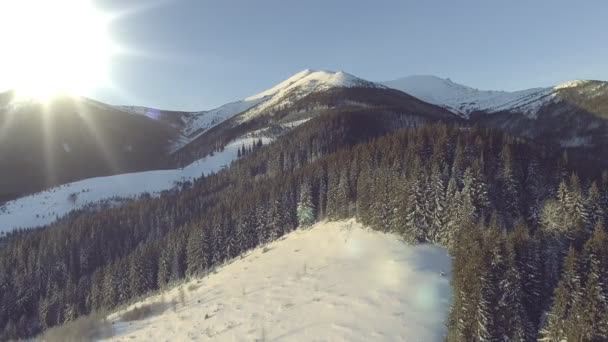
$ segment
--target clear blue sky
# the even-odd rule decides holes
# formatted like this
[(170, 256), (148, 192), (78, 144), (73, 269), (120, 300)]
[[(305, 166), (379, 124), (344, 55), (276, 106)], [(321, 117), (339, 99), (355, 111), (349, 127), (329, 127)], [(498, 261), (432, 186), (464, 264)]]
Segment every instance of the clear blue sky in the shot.
[(608, 79), (608, 0), (580, 1), (548, 0), (544, 1), (438, 0), (376, 0), (212, 0), (95, 0), (98, 6), (109, 12), (127, 12), (112, 23), (111, 35), (119, 44), (139, 52), (115, 57), (112, 63), (111, 79), (123, 92), (98, 91), (93, 97), (110, 102), (186, 110), (207, 109), (257, 93), (305, 68), (342, 70), (372, 81), (389, 80), (413, 74), (432, 74), (477, 88), (511, 90), (550, 85), (573, 79)]

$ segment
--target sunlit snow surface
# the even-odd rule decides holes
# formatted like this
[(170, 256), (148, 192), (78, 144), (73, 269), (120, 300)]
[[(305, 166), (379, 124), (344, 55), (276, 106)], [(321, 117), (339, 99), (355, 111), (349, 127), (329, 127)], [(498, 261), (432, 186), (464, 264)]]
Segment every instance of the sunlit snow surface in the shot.
[[(451, 260), (444, 249), (430, 245), (408, 246), (393, 235), (369, 230), (352, 221), (321, 223), (308, 230), (296, 231), (262, 249), (258, 249), (203, 278), (191, 281), (183, 286), (186, 296), (186, 306), (178, 304), (176, 312), (169, 304), (165, 309), (157, 309), (153, 315), (140, 321), (122, 322), (119, 313), (110, 316), (114, 327), (114, 340), (127, 341), (369, 341), (443, 341), (450, 299)], [(162, 296), (167, 303), (179, 296), (176, 288)], [(161, 300), (159, 295), (145, 299), (146, 304), (157, 303)]]
[[(236, 140), (225, 147), (223, 151), (197, 161), (181, 169), (150, 171), (87, 179), (67, 184), (9, 202), (0, 207), (0, 232), (7, 232), (17, 228), (29, 228), (49, 224), (73, 210), (82, 208), (86, 205), (114, 197), (127, 198), (133, 198), (147, 192), (153, 196), (158, 195), (161, 191), (173, 188), (177, 182), (188, 181), (220, 170), (224, 167), (229, 166), (232, 161), (237, 158), (238, 148), (244, 144), (249, 146), (259, 138), (245, 138)], [(70, 198), (70, 194), (77, 194), (74, 202)], [(265, 145), (271, 141), (267, 138), (262, 138)]]
[(450, 80), (428, 75), (414, 75), (392, 81), (382, 82), (386, 86), (403, 91), (424, 101), (444, 107), (465, 117), (475, 111), (482, 111), (493, 112), (518, 110), (531, 117), (535, 117), (539, 109), (545, 104), (555, 99), (554, 88), (535, 88), (512, 92), (487, 90), (481, 90), (455, 83)]
[(259, 101), (264, 98), (264, 101), (244, 112), (238, 117), (241, 122), (246, 121), (261, 114), (266, 110), (272, 107), (277, 106), (285, 107), (302, 98), (312, 93), (324, 91), (333, 88), (348, 88), (355, 87), (378, 88), (385, 88), (385, 86), (364, 80), (350, 74), (340, 71), (336, 72), (319, 70), (314, 70), (306, 69), (296, 74), (272, 88), (253, 96), (247, 98), (243, 101)]

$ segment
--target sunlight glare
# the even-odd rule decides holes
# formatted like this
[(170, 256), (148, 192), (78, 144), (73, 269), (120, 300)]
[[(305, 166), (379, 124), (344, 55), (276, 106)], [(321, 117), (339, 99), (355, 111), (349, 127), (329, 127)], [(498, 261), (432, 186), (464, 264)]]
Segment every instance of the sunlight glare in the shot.
[(0, 5), (0, 31), (4, 32), (2, 60), (0, 64), (0, 74), (4, 79), (3, 84), (14, 89), (19, 96), (44, 99), (60, 94), (76, 95), (85, 93), (108, 82), (107, 74), (111, 57), (117, 51), (108, 34), (109, 16), (96, 9), (89, 0), (1, 0)]

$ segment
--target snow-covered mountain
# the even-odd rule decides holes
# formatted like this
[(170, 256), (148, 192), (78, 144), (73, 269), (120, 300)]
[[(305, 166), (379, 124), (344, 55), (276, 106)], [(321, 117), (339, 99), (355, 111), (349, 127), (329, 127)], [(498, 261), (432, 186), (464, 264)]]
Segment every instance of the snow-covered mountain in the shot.
[[(273, 87), (260, 93), (239, 101), (227, 104), (209, 111), (195, 112), (183, 112), (159, 110), (145, 107), (112, 106), (88, 99), (79, 99), (80, 103), (104, 112), (112, 111), (113, 115), (136, 119), (146, 119), (145, 122), (154, 121), (179, 131), (180, 137), (173, 140), (170, 152), (177, 153), (186, 146), (195, 151), (180, 168), (165, 170), (154, 170), (85, 179), (50, 188), (37, 193), (10, 201), (0, 207), (0, 231), (6, 232), (19, 227), (28, 228), (49, 224), (72, 211), (103, 201), (136, 197), (144, 193), (155, 195), (174, 187), (176, 182), (191, 180), (205, 174), (216, 171), (236, 158), (238, 147), (260, 138), (266, 143), (270, 142), (278, 135), (288, 131), (307, 121), (310, 117), (294, 116), (282, 117), (278, 122), (270, 123), (266, 120), (258, 120), (259, 125), (250, 126), (245, 123), (259, 116), (271, 117), (275, 111), (285, 109), (307, 96), (316, 93), (322, 93), (331, 89), (341, 89), (363, 88), (383, 90), (387, 88), (342, 72), (304, 70)], [(222, 130), (208, 138), (203, 136), (213, 128), (227, 122), (228, 131)], [(305, 111), (310, 114), (310, 107)], [(241, 126), (247, 127), (244, 131)], [(215, 139), (223, 141), (218, 143)]]
[[(384, 86), (361, 79), (341, 71), (337, 72), (307, 69), (299, 72), (273, 87), (244, 99), (226, 104), (214, 109), (195, 112), (175, 112), (171, 114), (180, 116), (181, 137), (174, 142), (172, 149), (173, 153), (195, 140), (207, 131), (233, 117), (239, 116), (238, 122), (243, 122), (277, 109), (287, 107), (295, 101), (313, 93), (325, 91), (334, 88), (351, 88), (355, 87), (370, 88), (384, 88)], [(133, 113), (153, 118), (159, 118), (164, 111), (145, 107), (119, 106), (123, 110)]]
[(468, 117), (470, 113), (477, 111), (494, 112), (516, 110), (534, 116), (539, 108), (553, 98), (554, 88), (535, 88), (512, 92), (489, 90), (481, 90), (456, 83), (450, 80), (428, 75), (414, 75), (391, 81), (380, 82), (386, 86), (403, 91), (424, 101), (441, 106), (455, 113)]
[(254, 101), (264, 99), (258, 106), (247, 111), (240, 116), (240, 121), (245, 121), (273, 108), (287, 107), (294, 102), (312, 93), (325, 91), (334, 88), (385, 88), (384, 86), (365, 80), (344, 72), (318, 71), (307, 69), (296, 74), (272, 88), (253, 96), (247, 98), (245, 101)]
[[(177, 181), (194, 178), (228, 164), (236, 157), (235, 141), (238, 145), (245, 139), (262, 138), (267, 142), (324, 112), (369, 110), (394, 113), (415, 126), (429, 120), (457, 120), (459, 115), (485, 126), (499, 128), (516, 135), (528, 137), (569, 147), (608, 147), (608, 83), (597, 81), (573, 81), (550, 88), (537, 88), (515, 92), (479, 90), (433, 76), (411, 76), (379, 85), (342, 72), (304, 70), (271, 88), (239, 101), (229, 103), (209, 111), (191, 112), (166, 111), (143, 107), (113, 106), (82, 98), (74, 105), (57, 107), (57, 120), (54, 125), (64, 130), (55, 129), (56, 155), (64, 159), (73, 156), (80, 156), (82, 147), (95, 144), (105, 126), (109, 126), (107, 134), (103, 133), (105, 144), (117, 145), (121, 153), (130, 155), (145, 145), (148, 154), (157, 156), (161, 148), (151, 149), (157, 141), (171, 140), (170, 152), (178, 157), (165, 163), (170, 167), (185, 166), (181, 169), (135, 173), (77, 181), (10, 202), (0, 209), (0, 231), (49, 223), (73, 210), (99, 201), (117, 197), (133, 198), (145, 192), (155, 193), (172, 188)], [(30, 182), (37, 177), (22, 177), (24, 170), (44, 170), (44, 168), (21, 167), (5, 157), (6, 166), (0, 170), (0, 190), (8, 189), (16, 184), (13, 179)], [(13, 135), (4, 135), (6, 152), (17, 151), (6, 146), (35, 146), (44, 144), (24, 143), (23, 138), (44, 136), (21, 133)], [(12, 105), (10, 110), (0, 110), (0, 118), (16, 111), (33, 111), (36, 105), (25, 101), (16, 108), (7, 92), (0, 103)], [(173, 130), (180, 133), (151, 140), (148, 128)], [(80, 162), (83, 158), (77, 158), (75, 162), (54, 163), (73, 170), (93, 164)], [(71, 136), (72, 132), (87, 131), (95, 126), (97, 136), (85, 135)], [(84, 129), (74, 129), (83, 117), (92, 116)], [(78, 200), (71, 204), (67, 197), (73, 193), (79, 193)], [(223, 159), (221, 165), (209, 160), (212, 151), (216, 152), (214, 160)], [(133, 132), (145, 143), (137, 144)], [(216, 154), (223, 146), (226, 152)], [(31, 130), (34, 125), (23, 125)], [(88, 178), (75, 175), (75, 179)], [(120, 131), (120, 140), (115, 136)], [(109, 154), (116, 157), (117, 151)]]
[[(451, 259), (444, 249), (430, 245), (411, 246), (404, 244), (396, 235), (370, 231), (352, 220), (348, 221), (320, 223), (310, 229), (295, 231), (265, 247), (257, 249), (208, 275), (181, 285), (184, 301), (180, 301), (180, 292), (177, 287), (163, 294), (149, 297), (109, 316), (112, 327), (102, 339), (121, 341), (125, 340), (264, 341), (311, 341), (315, 340), (346, 341), (443, 341), (446, 333), (446, 320), (451, 298), (449, 281), (451, 270)], [(124, 313), (137, 307), (149, 311), (142, 319), (126, 321), (122, 319)]]

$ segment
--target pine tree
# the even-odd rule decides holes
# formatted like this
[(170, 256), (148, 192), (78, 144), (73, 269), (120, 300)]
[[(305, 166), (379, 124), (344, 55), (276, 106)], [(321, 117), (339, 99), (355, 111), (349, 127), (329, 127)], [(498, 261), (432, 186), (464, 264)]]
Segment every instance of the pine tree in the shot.
[(506, 340), (521, 341), (531, 340), (528, 334), (528, 329), (526, 326), (529, 322), (523, 302), (524, 295), (522, 285), (522, 275), (515, 262), (515, 253), (511, 241), (507, 246), (505, 261), (506, 266), (505, 273), (499, 283), (499, 292), (502, 293), (498, 303), (499, 319), (499, 323), (505, 330)]
[(566, 204), (566, 211), (570, 227), (567, 233), (570, 243), (574, 244), (577, 248), (581, 248), (590, 235), (590, 230), (588, 229), (589, 219), (588, 214), (586, 210), (584, 197), (578, 176), (574, 173), (571, 175), (568, 196), (565, 200)]
[(358, 220), (362, 223), (367, 225), (371, 225), (373, 216), (371, 208), (373, 202), (372, 198), (373, 184), (372, 174), (366, 162), (362, 167), (361, 171), (357, 179), (356, 188), (357, 195), (356, 200), (356, 215)]
[(541, 174), (539, 162), (537, 158), (532, 158), (528, 164), (524, 186), (527, 199), (526, 200), (527, 219), (533, 223), (537, 224), (539, 222), (542, 208), (542, 201), (545, 196), (545, 191), (544, 191), (541, 179)]
[(500, 166), (498, 178), (500, 180), (502, 197), (501, 199), (506, 207), (507, 212), (513, 219), (521, 216), (520, 208), (522, 207), (519, 199), (520, 187), (516, 177), (516, 172), (514, 168), (514, 163), (510, 145), (508, 144), (504, 144), (500, 157)]
[(404, 237), (407, 242), (412, 243), (419, 243), (425, 241), (427, 232), (426, 226), (425, 203), (425, 196), (423, 180), (424, 175), (423, 174), (416, 176), (410, 181), (407, 203), (406, 225)]
[(582, 333), (578, 327), (582, 312), (581, 300), (582, 298), (582, 291), (580, 275), (580, 267), (578, 254), (574, 248), (570, 248), (565, 261), (564, 271), (561, 279), (556, 289), (553, 301), (553, 305), (549, 313), (549, 318), (546, 325), (541, 331), (541, 341), (559, 341), (578, 340)]
[(446, 206), (446, 218), (444, 226), (440, 228), (439, 232), (436, 233), (437, 237), (437, 241), (440, 245), (449, 247), (450, 250), (453, 250), (452, 246), (456, 239), (455, 237), (460, 226), (461, 217), (459, 216), (460, 212), (460, 203), (461, 205), (460, 194), (457, 189), (456, 180), (453, 176), (448, 182), (445, 196)]
[(561, 263), (566, 254), (569, 245), (566, 237), (569, 227), (567, 221), (564, 199), (568, 194), (564, 190), (565, 185), (563, 182), (558, 189), (558, 201), (550, 200), (546, 201), (541, 216), (541, 229), (544, 240), (543, 256), (544, 264), (544, 274), (546, 278), (546, 291), (552, 291), (559, 281), (561, 268)]
[(440, 172), (438, 167), (435, 167), (432, 172), (430, 188), (430, 192), (432, 204), (432, 218), (430, 224), (428, 236), (430, 241), (438, 244), (441, 240), (440, 235), (447, 222), (447, 212), (446, 208), (447, 206), (445, 194), (445, 176)]
[(171, 261), (170, 255), (168, 249), (163, 249), (159, 257), (159, 261), (157, 279), (157, 287), (161, 289), (161, 290), (165, 290), (171, 278), (170, 269), (170, 259)]
[(588, 341), (595, 341), (608, 340), (608, 286), (607, 282), (608, 276), (608, 235), (605, 231), (601, 219), (596, 225), (593, 235), (585, 245), (582, 258), (587, 275), (581, 303), (581, 310), (580, 330), (584, 332), (584, 339)]
[(602, 205), (601, 194), (598, 186), (596, 182), (593, 182), (589, 188), (587, 196), (585, 203), (585, 211), (588, 215), (589, 227), (594, 228), (598, 222), (604, 220), (605, 214), (605, 209)]
[[(191, 276), (203, 274), (205, 267), (203, 240), (204, 233), (201, 227), (191, 227), (190, 229), (191, 231), (187, 242), (186, 261), (187, 268), (186, 273)], [(165, 282), (166, 285), (166, 279)]]
[(599, 264), (595, 257), (591, 256), (591, 263), (581, 301), (580, 306), (580, 319), (577, 328), (582, 334), (582, 339), (586, 341), (604, 341), (608, 340), (608, 303), (605, 292), (602, 285), (601, 272)]
[(300, 193), (299, 200), (297, 206), (297, 217), (299, 226), (304, 228), (310, 226), (314, 224), (316, 215), (314, 206), (312, 200), (312, 189), (310, 183), (307, 181), (303, 181), (300, 189)]

